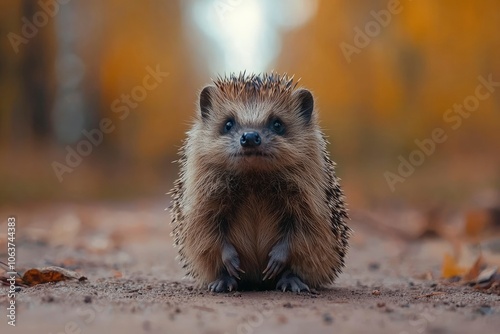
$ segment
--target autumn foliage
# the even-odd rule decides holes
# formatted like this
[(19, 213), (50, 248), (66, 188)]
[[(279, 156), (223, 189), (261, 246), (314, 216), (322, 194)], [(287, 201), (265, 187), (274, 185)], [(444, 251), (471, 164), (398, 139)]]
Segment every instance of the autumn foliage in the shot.
[[(140, 2), (112, 0), (108, 1), (76, 1), (71, 4), (75, 19), (61, 23), (62, 11), (15, 53), (6, 37), (0, 43), (0, 181), (3, 185), (0, 197), (6, 200), (68, 196), (78, 198), (98, 195), (108, 197), (165, 193), (176, 171), (171, 164), (191, 119), (198, 90), (216, 74), (211, 69), (218, 49), (190, 19), (190, 5), (183, 1)], [(367, 204), (373, 199), (403, 196), (427, 202), (438, 198), (463, 199), (481, 188), (499, 186), (500, 116), (500, 90), (481, 102), (476, 110), (463, 119), (457, 129), (446, 129), (447, 140), (438, 145), (434, 153), (392, 192), (384, 177), (386, 171), (397, 172), (399, 155), (407, 159), (416, 148), (415, 140), (431, 139), (434, 128), (446, 128), (445, 112), (475, 93), (479, 75), (500, 82), (500, 49), (498, 41), (499, 2), (494, 0), (477, 2), (437, 1), (399, 1), (399, 7), (369, 40), (347, 59), (340, 46), (345, 43), (355, 46), (357, 31), (364, 31), (380, 12), (389, 8), (391, 1), (365, 2), (320, 1), (312, 19), (300, 28), (281, 32), (281, 50), (267, 70), (292, 73), (315, 93), (322, 123), (331, 143), (330, 147), (348, 194), (356, 203)], [(73, 135), (81, 137), (78, 122), (88, 131), (98, 127), (103, 118), (111, 119), (116, 128), (60, 184), (50, 163), (66, 159), (66, 145), (76, 146)], [(122, 119), (114, 110), (118, 98), (133, 92), (134, 87), (142, 85), (148, 67), (158, 66), (169, 75)], [(21, 32), (23, 17), (31, 17), (39, 8), (34, 0), (0, 3), (0, 33)], [(70, 78), (78, 78), (76, 91), (79, 95), (62, 112), (82, 112), (83, 119), (57, 125), (68, 114), (56, 112), (62, 64), (67, 64)], [(73, 63), (62, 62), (60, 51), (64, 46), (80, 59)], [(61, 34), (64, 30), (72, 35), (71, 44), (61, 45)], [(84, 102), (78, 110), (70, 110), (79, 100)]]

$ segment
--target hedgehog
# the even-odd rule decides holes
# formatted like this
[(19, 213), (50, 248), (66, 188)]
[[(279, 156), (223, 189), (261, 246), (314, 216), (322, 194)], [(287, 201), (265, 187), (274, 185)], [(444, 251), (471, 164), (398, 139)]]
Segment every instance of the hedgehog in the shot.
[(327, 141), (318, 124), (318, 117), (312, 93), (308, 89), (298, 87), (291, 76), (272, 73), (259, 75), (241, 73), (217, 78), (200, 92), (196, 116), (180, 151), (180, 171), (171, 193), (172, 235), (183, 267), (196, 282), (214, 292), (272, 289), (297, 292), (326, 287), (332, 284), (343, 268), (351, 230), (347, 224), (348, 217), (343, 193), (327, 150)]

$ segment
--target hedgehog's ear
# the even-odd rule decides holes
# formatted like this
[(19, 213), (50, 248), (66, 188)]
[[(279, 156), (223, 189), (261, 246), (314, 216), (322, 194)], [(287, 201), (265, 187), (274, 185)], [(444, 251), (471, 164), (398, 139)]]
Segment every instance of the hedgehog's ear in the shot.
[(212, 109), (212, 101), (215, 91), (215, 87), (210, 85), (205, 87), (204, 87), (200, 94), (200, 100), (199, 100), (201, 115), (203, 119), (207, 118)]
[(293, 93), (294, 98), (298, 100), (297, 101), (299, 106), (299, 115), (304, 118), (304, 119), (308, 124), (311, 119), (313, 110), (314, 110), (314, 100), (312, 94), (309, 90), (301, 88), (302, 89), (299, 89)]

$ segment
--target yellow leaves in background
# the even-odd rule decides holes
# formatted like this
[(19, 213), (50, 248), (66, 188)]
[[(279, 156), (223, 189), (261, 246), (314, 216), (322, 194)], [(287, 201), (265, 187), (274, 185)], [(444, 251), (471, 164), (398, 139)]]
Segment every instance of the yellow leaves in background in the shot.
[(473, 265), (468, 268), (460, 265), (455, 257), (447, 253), (444, 257), (442, 268), (442, 277), (444, 278), (461, 277), (463, 281), (471, 281), (477, 278), (481, 271), (481, 267), (485, 264), (482, 255), (479, 255)]
[(457, 259), (449, 254), (445, 254), (442, 269), (442, 278), (451, 280), (460, 284), (466, 284), (474, 287), (477, 289), (498, 289), (500, 286), (500, 273), (497, 266), (489, 265), (483, 256), (480, 254), (473, 264), (469, 268), (459, 265)]
[(457, 261), (454, 257), (447, 253), (444, 257), (443, 261), (442, 270), (442, 277), (445, 278), (449, 278), (457, 276), (461, 276), (467, 272), (467, 269), (463, 267), (458, 265)]
[[(444, 255), (441, 273), (443, 278), (460, 277), (461, 281), (470, 282), (478, 278), (481, 274), (489, 266), (491, 271), (491, 266), (498, 264), (497, 256), (493, 246), (488, 246), (488, 239), (495, 244), (495, 237), (500, 230), (496, 228), (495, 214), (498, 209), (495, 205), (490, 207), (476, 207), (468, 210), (463, 213), (463, 230), (452, 238), (455, 244), (455, 254), (451, 256), (448, 252)], [(475, 261), (472, 263), (473, 256), (470, 251), (477, 247), (481, 250)], [(483, 197), (483, 203), (487, 201)], [(488, 234), (489, 238), (483, 238)]]

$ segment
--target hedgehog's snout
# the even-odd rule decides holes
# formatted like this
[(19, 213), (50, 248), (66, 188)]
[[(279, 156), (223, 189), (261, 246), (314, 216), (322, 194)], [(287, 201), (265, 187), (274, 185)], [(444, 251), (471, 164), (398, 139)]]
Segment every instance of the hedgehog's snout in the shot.
[(240, 143), (242, 147), (252, 148), (260, 145), (262, 141), (259, 133), (255, 131), (251, 131), (253, 132), (244, 132), (241, 137), (240, 139)]

